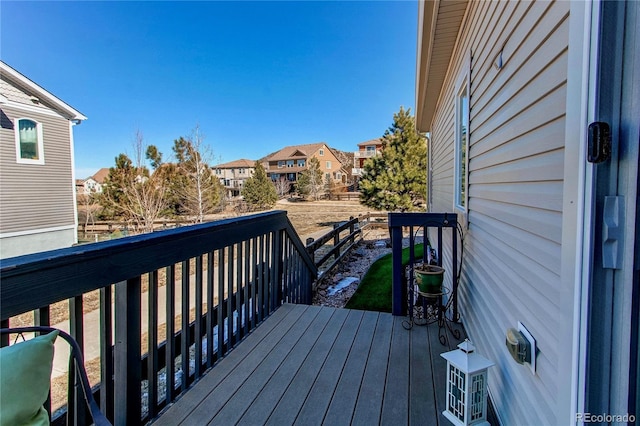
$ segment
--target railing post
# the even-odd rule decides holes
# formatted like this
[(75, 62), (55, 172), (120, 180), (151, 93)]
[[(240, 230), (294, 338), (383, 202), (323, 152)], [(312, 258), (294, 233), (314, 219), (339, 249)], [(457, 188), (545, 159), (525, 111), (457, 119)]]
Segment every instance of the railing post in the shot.
[(141, 304), (141, 281), (140, 276), (115, 284), (115, 390), (115, 406), (114, 421), (115, 425), (139, 424), (141, 420), (141, 364), (140, 360), (141, 330), (140, 316)]
[[(406, 310), (407, 290), (404, 284), (403, 276), (404, 272), (402, 266), (402, 227), (394, 227), (390, 229), (391, 233), (392, 253), (392, 314), (396, 316), (406, 315)], [(388, 222), (391, 222), (390, 217)]]

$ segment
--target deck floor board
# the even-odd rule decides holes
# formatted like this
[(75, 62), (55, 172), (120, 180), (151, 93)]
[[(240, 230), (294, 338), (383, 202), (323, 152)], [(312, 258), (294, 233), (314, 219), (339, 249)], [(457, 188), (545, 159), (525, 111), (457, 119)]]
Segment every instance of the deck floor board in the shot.
[(450, 334), (447, 347), (439, 343), (437, 324), (406, 330), (402, 325), (405, 318), (382, 313), (297, 305), (283, 305), (178, 400), (166, 409), (153, 423), (160, 425), (194, 424), (227, 425), (346, 424), (363, 425), (376, 424), (445, 425), (441, 414), (445, 399), (445, 362), (439, 355), (458, 343)]

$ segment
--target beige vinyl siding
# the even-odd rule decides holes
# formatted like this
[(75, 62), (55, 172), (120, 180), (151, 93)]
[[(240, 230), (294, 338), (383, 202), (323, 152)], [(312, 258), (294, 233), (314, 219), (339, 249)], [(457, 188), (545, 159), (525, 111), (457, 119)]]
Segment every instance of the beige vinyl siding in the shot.
[(29, 118), (42, 124), (44, 145), (44, 165), (20, 164), (16, 162), (15, 130), (6, 128), (6, 119), (4, 119), (0, 135), (1, 142), (0, 153), (0, 179), (2, 187), (0, 194), (0, 221), (2, 234), (73, 225), (75, 224), (75, 211), (73, 201), (73, 188), (69, 121), (62, 117), (23, 110), (2, 105), (2, 113), (8, 117), (13, 125), (16, 118)]
[[(432, 122), (433, 210), (440, 212), (453, 210), (454, 188), (455, 97), (460, 76), (470, 73), (470, 95), (469, 198), (467, 216), (460, 215), (466, 235), (460, 293), (460, 308), (466, 330), (480, 352), (499, 365), (490, 370), (489, 385), (492, 397), (504, 424), (563, 424), (562, 407), (558, 407), (556, 396), (571, 372), (557, 371), (562, 357), (570, 356), (570, 342), (563, 342), (559, 325), (564, 317), (559, 295), (567, 291), (560, 286), (567, 65), (570, 2), (470, 2)], [(505, 349), (505, 331), (517, 325), (518, 320), (524, 324), (537, 340), (539, 347), (537, 373), (534, 377), (528, 368), (516, 364)], [(493, 63), (502, 48), (504, 67), (499, 71)], [(444, 265), (450, 262), (450, 246), (443, 249)]]

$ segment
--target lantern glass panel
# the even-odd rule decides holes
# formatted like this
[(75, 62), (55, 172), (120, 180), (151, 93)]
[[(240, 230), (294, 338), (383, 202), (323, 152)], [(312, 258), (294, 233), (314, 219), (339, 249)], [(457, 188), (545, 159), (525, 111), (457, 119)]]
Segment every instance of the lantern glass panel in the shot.
[(471, 401), (470, 420), (473, 421), (484, 417), (484, 388), (485, 378), (483, 374), (478, 374), (471, 378), (472, 383), (471, 390)]
[(464, 422), (466, 397), (465, 389), (466, 381), (466, 374), (451, 364), (449, 366), (449, 380), (448, 411), (460, 420)]

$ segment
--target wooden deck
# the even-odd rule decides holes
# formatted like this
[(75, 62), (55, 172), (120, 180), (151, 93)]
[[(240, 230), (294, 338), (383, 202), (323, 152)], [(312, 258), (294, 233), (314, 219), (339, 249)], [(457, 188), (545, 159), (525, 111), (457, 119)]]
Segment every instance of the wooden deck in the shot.
[(449, 346), (440, 345), (437, 324), (404, 330), (402, 323), (406, 318), (383, 313), (288, 304), (281, 307), (222, 360), (184, 395), (164, 411), (154, 425), (230, 425), (234, 424), (253, 425), (309, 425), (372, 424), (449, 425), (441, 413), (445, 407), (445, 360), (439, 356), (459, 343), (449, 334)]

